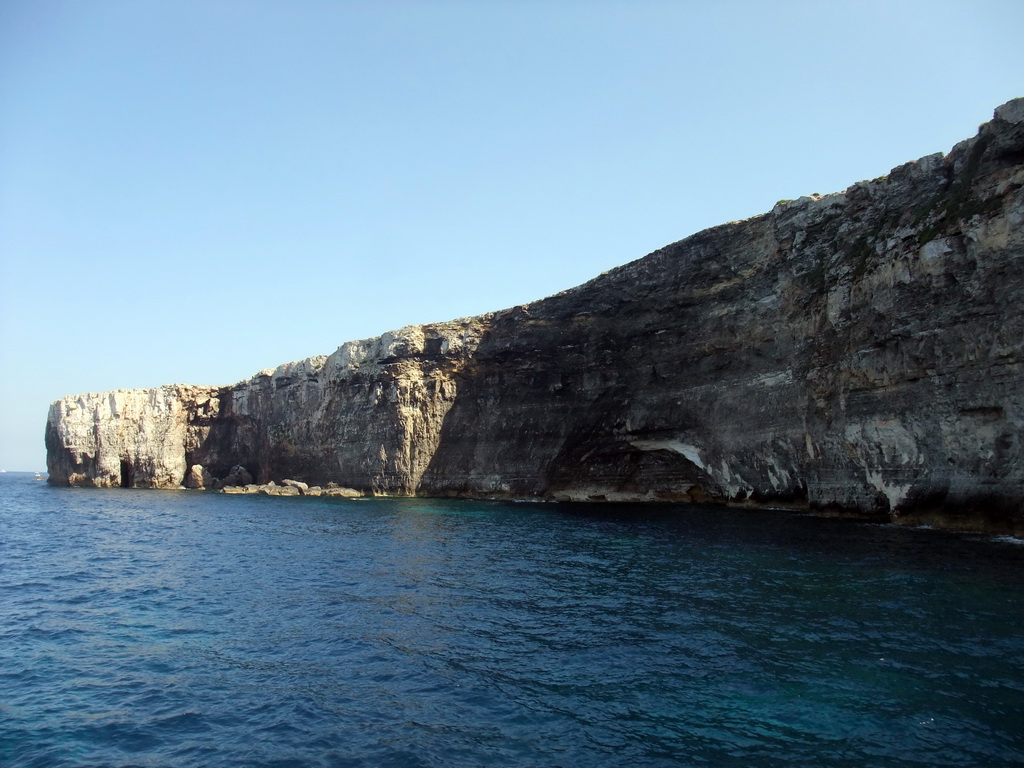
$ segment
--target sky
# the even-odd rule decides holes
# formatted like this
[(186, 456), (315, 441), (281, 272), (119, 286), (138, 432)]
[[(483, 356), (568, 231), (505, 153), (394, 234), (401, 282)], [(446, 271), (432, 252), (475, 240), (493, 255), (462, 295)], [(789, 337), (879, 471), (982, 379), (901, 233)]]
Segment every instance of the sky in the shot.
[(1024, 94), (1024, 3), (1000, 0), (851, 2), (591, 0), (241, 1), (227, 0), (3, 0), (0, 4), (0, 469), (44, 470), (44, 429), (49, 402), (70, 394), (178, 383), (227, 385), (269, 368), (397, 328), (499, 310), (556, 293), (705, 228), (769, 211), (777, 200), (837, 191), (972, 136), (998, 105)]

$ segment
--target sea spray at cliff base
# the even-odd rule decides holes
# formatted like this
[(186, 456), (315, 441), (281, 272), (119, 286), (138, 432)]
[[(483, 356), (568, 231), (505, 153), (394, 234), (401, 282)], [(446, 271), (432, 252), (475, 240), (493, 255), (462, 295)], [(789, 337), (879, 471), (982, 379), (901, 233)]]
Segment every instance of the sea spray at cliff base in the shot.
[(1024, 99), (1003, 104), (973, 138), (836, 194), (780, 202), (768, 214), (706, 230), (553, 297), (478, 317), (412, 327), (344, 345), (333, 353), (261, 372), (248, 381), (225, 387), (173, 386), (67, 397), (51, 405), (46, 434), (51, 483), (96, 486), (177, 487), (190, 477), (223, 478), (239, 465), (261, 483), (291, 479), (321, 486), (331, 482), (370, 494), (586, 500), (715, 501), (737, 505), (781, 506), (912, 523), (1024, 534), (1024, 372), (1022, 368), (1024, 275)]

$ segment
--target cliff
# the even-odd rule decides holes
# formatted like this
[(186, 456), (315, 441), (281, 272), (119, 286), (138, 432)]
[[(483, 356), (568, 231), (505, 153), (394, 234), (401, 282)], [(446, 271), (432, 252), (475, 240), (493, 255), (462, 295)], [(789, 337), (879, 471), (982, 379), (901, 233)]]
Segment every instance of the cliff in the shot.
[(840, 193), (780, 203), (768, 214), (704, 231), (555, 296), (485, 316), (402, 329), (371, 340), (347, 343), (332, 354), (282, 366), (227, 388), (173, 387), (67, 397), (51, 405), (46, 431), (50, 481), (56, 484), (171, 487), (226, 475), (239, 464), (261, 482), (286, 478), (321, 484), (332, 482), (379, 494), (617, 500), (724, 501), (1024, 533), (1024, 381), (1021, 357), (1024, 329), (1024, 98), (1004, 104), (973, 138)]

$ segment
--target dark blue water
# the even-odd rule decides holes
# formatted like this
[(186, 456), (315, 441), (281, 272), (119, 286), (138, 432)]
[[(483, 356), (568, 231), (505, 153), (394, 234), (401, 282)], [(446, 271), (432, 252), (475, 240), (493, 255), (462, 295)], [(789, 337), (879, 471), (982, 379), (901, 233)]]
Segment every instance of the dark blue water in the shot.
[(712, 508), (598, 507), (406, 500), (359, 501), (231, 496), (199, 493), (51, 488), (27, 475), (0, 475), (0, 764), (8, 766), (863, 766), (1007, 766), (1024, 764), (1024, 546), (1007, 540)]

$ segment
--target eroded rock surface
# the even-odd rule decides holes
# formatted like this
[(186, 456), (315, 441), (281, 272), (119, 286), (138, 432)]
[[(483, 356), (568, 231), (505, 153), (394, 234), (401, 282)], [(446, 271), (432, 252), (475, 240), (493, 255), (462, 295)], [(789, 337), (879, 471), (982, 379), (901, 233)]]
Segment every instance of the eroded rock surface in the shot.
[(260, 483), (287, 478), (311, 485), (334, 483), (365, 493), (577, 499), (713, 500), (764, 505), (792, 505), (825, 512), (1024, 532), (1024, 383), (1021, 355), (1024, 327), (1024, 99), (999, 107), (993, 120), (946, 155), (932, 155), (836, 194), (780, 203), (768, 214), (704, 231), (553, 297), (481, 317), (404, 329), (340, 347), (334, 354), (285, 365), (228, 388), (173, 387), (66, 397), (52, 405), (46, 432), (51, 483), (179, 487), (195, 464), (217, 479), (241, 465)]
[(117, 486), (130, 487), (176, 488), (182, 485), (188, 468), (187, 455), (196, 444), (198, 424), (216, 412), (216, 388), (171, 385), (149, 390), (126, 390), (66, 397), (51, 404), (46, 427), (47, 462), (51, 483), (103, 487)]

